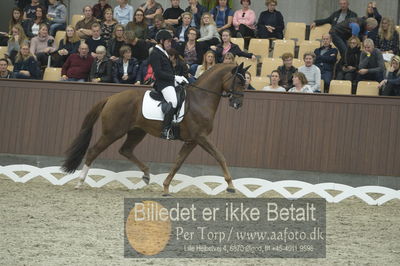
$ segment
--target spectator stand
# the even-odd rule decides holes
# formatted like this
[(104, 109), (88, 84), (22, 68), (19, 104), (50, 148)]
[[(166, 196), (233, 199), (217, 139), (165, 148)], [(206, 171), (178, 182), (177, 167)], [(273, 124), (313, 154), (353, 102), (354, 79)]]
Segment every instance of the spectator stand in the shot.
[(353, 94), (351, 93), (352, 89), (352, 85), (351, 81), (337, 80), (332, 80), (330, 84), (329, 93), (330, 94), (336, 94), (349, 95)]
[(360, 81), (359, 83), (358, 81), (356, 95), (379, 96), (379, 91), (378, 87), (379, 83), (375, 81)]

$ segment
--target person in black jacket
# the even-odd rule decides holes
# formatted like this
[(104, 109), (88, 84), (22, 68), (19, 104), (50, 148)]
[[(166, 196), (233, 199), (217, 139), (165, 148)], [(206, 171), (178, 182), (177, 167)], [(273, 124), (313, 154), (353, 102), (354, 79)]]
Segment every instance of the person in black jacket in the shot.
[(361, 43), (358, 37), (352, 36), (348, 41), (348, 45), (345, 56), (341, 58), (341, 59), (337, 67), (336, 74), (336, 79), (339, 80), (348, 80), (353, 82), (354, 80), (354, 84), (355, 86), (355, 81), (358, 69), (360, 58), (361, 50), (360, 52), (361, 44)]
[(185, 42), (186, 40), (187, 42), (187, 32), (190, 27), (191, 27), (190, 25), (192, 18), (192, 14), (188, 12), (181, 13), (182, 21), (181, 25), (178, 26), (175, 33), (174, 40), (180, 44)]
[(268, 9), (260, 14), (257, 24), (258, 33), (258, 37), (264, 39), (268, 38), (272, 38), (283, 39), (283, 31), (285, 26), (284, 21), (283, 15), (278, 11), (276, 9), (277, 4), (277, 0), (267, 0), (266, 3)]
[(390, 66), (387, 71), (385, 79), (380, 83), (378, 87), (383, 90), (383, 95), (386, 96), (400, 96), (400, 57), (398, 56), (393, 56), (391, 60)]
[(132, 52), (130, 46), (125, 45), (120, 48), (120, 58), (114, 63), (113, 72), (113, 79), (114, 83), (133, 84), (140, 80), (139, 66), (138, 61), (134, 58), (132, 58)]
[(27, 42), (22, 44), (19, 52), (16, 58), (16, 59), (13, 70), (13, 78), (22, 79), (40, 79), (41, 73), (40, 74), (39, 64), (34, 57), (30, 52), (29, 42), (28, 44)]
[(165, 109), (164, 120), (161, 134), (161, 138), (168, 139), (174, 139), (174, 137), (171, 129), (171, 125), (176, 106), (177, 106), (177, 98), (175, 90), (174, 85), (175, 80), (174, 69), (168, 55), (166, 51), (171, 48), (172, 35), (166, 30), (160, 30), (156, 36), (157, 45), (153, 49), (149, 57), (149, 62), (153, 69), (156, 82), (155, 80), (154, 88), (158, 91), (162, 93), (168, 105)]
[(379, 13), (376, 6), (376, 2), (369, 2), (366, 11), (366, 15), (362, 17), (365, 20), (371, 17), (376, 19), (378, 23), (378, 27), (376, 28), (372, 31), (368, 33), (368, 38), (370, 38), (374, 40), (377, 36), (379, 27), (382, 19), (382, 17)]
[(181, 14), (184, 13), (184, 10), (180, 8), (179, 3), (180, 5), (180, 1), (178, 0), (171, 0), (171, 7), (166, 9), (163, 14), (163, 15), (165, 22), (166, 25), (171, 25), (175, 27), (176, 28), (181, 22), (182, 21)]
[(38, 6), (36, 7), (36, 11), (35, 15), (33, 19), (28, 19), (23, 21), (23, 25), (25, 33), (27, 37), (32, 38), (38, 35), (39, 31), (39, 28), (41, 24), (45, 24), (50, 25), (49, 21), (47, 19), (46, 11), (43, 6)]
[(127, 45), (130, 46), (132, 52), (132, 56), (138, 60), (140, 65), (144, 60), (148, 59), (149, 53), (149, 46), (147, 42), (145, 40), (137, 38), (134, 32), (132, 31), (127, 31), (125, 34), (125, 40)]
[(89, 47), (89, 51), (93, 57), (95, 56), (95, 52), (97, 47), (100, 46), (106, 46), (106, 42), (104, 38), (102, 37), (101, 36), (101, 28), (100, 24), (96, 23), (93, 23), (91, 27), (92, 35), (89, 39), (88, 37), (85, 42), (87, 43)]
[(339, 0), (339, 3), (340, 9), (331, 14), (328, 18), (316, 20), (310, 26), (311, 30), (312, 29), (316, 26), (324, 25), (329, 23), (332, 27), (339, 23), (340, 23), (347, 19), (354, 18), (358, 17), (357, 14), (349, 9), (349, 1), (347, 0)]
[(222, 43), (217, 45), (218, 46), (211, 46), (210, 49), (214, 50), (216, 53), (216, 58), (218, 63), (222, 63), (224, 54), (228, 52), (232, 53), (235, 56), (250, 58), (254, 61), (256, 60), (256, 56), (251, 53), (249, 53), (242, 51), (238, 45), (231, 42), (231, 34), (230, 30), (224, 30), (222, 33)]
[(365, 80), (381, 82), (383, 79), (385, 68), (384, 60), (383, 57), (382, 52), (378, 49), (374, 47), (373, 39), (366, 39), (363, 43), (363, 51), (361, 52), (358, 72), (357, 81)]
[(375, 18), (368, 18), (366, 21), (361, 18), (352, 18), (344, 21), (332, 27), (329, 33), (331, 34), (332, 40), (334, 44), (340, 52), (341, 57), (344, 57), (347, 48), (346, 43), (349, 38), (353, 36), (357, 36), (360, 40), (364, 40), (368, 37), (368, 32), (370, 32), (376, 28), (378, 24)]
[(155, 39), (155, 37), (159, 31), (166, 28), (165, 25), (163, 16), (161, 14), (157, 14), (154, 18), (154, 26), (148, 30), (147, 39), (146, 41), (152, 46), (156, 45), (157, 43)]
[(322, 37), (322, 46), (314, 51), (316, 58), (314, 63), (321, 71), (321, 79), (324, 80), (324, 88), (320, 88), (327, 92), (328, 88), (333, 76), (334, 68), (337, 58), (338, 50), (331, 45), (331, 36), (328, 34), (324, 34)]
[(297, 68), (293, 66), (293, 61), (294, 55), (291, 53), (284, 53), (282, 56), (283, 65), (279, 66), (277, 70), (279, 73), (280, 78), (279, 85), (286, 89), (286, 91), (290, 90), (293, 86), (293, 74), (297, 72)]
[(171, 48), (167, 50), (170, 60), (172, 63), (174, 71), (174, 74), (178, 76), (183, 76), (188, 79), (189, 77), (188, 67), (186, 63), (182, 57), (181, 57), (176, 49), (172, 48)]
[(368, 19), (366, 18), (372, 17), (376, 19), (378, 23), (379, 24), (380, 24), (382, 17), (378, 11), (376, 4), (376, 2), (369, 2), (367, 6), (366, 13), (366, 14), (364, 17), (363, 15), (363, 19)]
[(120, 53), (120, 49), (125, 43), (125, 35), (124, 37), (125, 31), (123, 25), (119, 24), (117, 24), (114, 29), (113, 36), (113, 38), (108, 42), (107, 49), (107, 56), (114, 62), (118, 60), (119, 58)]
[(75, 30), (70, 24), (66, 29), (65, 38), (61, 39), (58, 46), (58, 50), (51, 55), (51, 65), (54, 67), (62, 67), (62, 66), (70, 55), (78, 52), (78, 50), (80, 43), (80, 39)]
[(106, 55), (106, 48), (103, 46), (98, 46), (96, 49), (96, 58), (93, 62), (90, 72), (89, 76), (89, 80), (93, 82), (102, 82), (107, 83), (111, 82), (112, 78), (112, 62)]

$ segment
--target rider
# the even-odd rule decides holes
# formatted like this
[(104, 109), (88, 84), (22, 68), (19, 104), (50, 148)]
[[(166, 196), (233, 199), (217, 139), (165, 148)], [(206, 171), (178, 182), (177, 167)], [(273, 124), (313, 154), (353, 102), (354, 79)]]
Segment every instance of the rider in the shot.
[(157, 42), (156, 46), (153, 49), (149, 57), (149, 62), (153, 69), (154, 75), (156, 80), (154, 85), (154, 89), (162, 93), (165, 99), (168, 104), (164, 111), (165, 111), (164, 116), (163, 126), (161, 134), (161, 138), (168, 139), (173, 139), (173, 135), (170, 131), (174, 113), (177, 106), (177, 99), (176, 92), (174, 86), (175, 79), (173, 67), (166, 50), (171, 48), (172, 35), (166, 30), (160, 30), (157, 34), (155, 38)]

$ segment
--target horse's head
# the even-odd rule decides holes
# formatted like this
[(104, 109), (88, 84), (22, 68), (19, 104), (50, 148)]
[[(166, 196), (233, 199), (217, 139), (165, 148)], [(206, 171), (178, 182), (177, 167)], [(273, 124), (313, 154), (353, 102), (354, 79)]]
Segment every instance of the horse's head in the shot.
[(228, 78), (225, 78), (225, 82), (223, 82), (223, 89), (226, 97), (229, 97), (230, 106), (236, 109), (240, 108), (242, 105), (243, 98), (244, 94), (243, 92), (245, 87), (245, 75), (246, 71), (251, 67), (249, 66), (245, 68), (243, 67), (243, 63), (240, 64), (240, 65), (233, 68), (231, 72), (227, 74)]

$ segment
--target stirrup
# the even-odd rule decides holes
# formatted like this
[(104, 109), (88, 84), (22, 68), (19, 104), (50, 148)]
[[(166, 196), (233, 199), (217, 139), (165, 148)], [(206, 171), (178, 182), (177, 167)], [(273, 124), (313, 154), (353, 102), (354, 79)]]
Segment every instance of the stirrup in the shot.
[(172, 128), (168, 128), (170, 129), (164, 129), (161, 133), (161, 138), (168, 140), (173, 140), (174, 138)]

